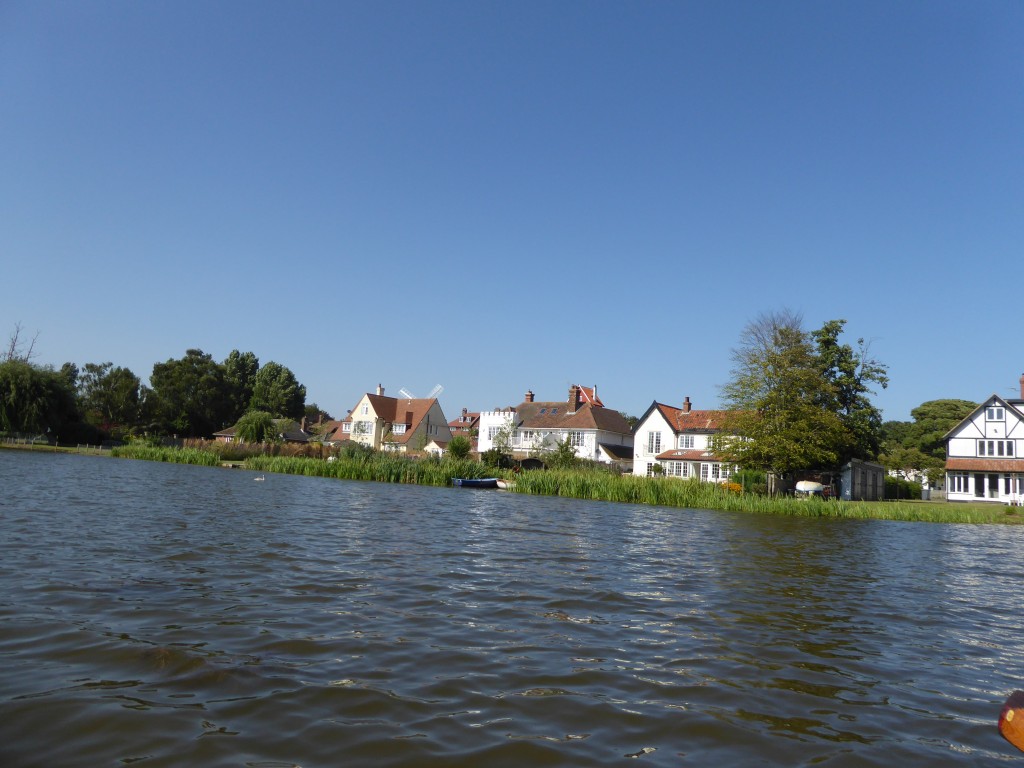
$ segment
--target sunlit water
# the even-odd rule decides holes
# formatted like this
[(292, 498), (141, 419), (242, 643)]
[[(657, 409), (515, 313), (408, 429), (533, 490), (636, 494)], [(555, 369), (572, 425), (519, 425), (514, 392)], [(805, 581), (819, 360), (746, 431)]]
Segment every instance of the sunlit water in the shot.
[(681, 766), (819, 766), (988, 765), (1022, 759), (994, 728), (1002, 700), (1024, 681), (1024, 632), (1019, 595), (1024, 531), (1018, 528), (791, 519), (530, 497), (496, 491), (420, 488), (269, 475), (260, 483), (251, 472), (0, 450), (0, 763), (4, 766)]

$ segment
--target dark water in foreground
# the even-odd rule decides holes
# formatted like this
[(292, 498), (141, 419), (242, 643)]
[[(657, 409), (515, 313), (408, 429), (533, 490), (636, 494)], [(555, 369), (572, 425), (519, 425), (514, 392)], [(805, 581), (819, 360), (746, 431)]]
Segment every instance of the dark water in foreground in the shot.
[(994, 728), (1003, 698), (1024, 683), (1024, 625), (1019, 597), (1024, 530), (1016, 528), (776, 519), (719, 513), (526, 497), (494, 491), (419, 488), (276, 476), (255, 483), (251, 472), (0, 451), (0, 765), (83, 766), (867, 766), (1024, 764)]

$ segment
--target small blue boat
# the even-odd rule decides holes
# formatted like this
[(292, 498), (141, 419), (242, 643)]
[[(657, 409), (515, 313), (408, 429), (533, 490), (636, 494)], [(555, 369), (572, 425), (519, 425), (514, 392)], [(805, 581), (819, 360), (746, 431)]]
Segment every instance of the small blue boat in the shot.
[(457, 487), (478, 488), (498, 488), (498, 478), (452, 478), (452, 484)]

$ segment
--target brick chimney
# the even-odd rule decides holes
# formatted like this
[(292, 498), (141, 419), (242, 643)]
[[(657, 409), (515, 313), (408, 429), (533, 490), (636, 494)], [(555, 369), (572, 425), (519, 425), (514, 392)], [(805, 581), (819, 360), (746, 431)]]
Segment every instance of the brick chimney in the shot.
[(683, 413), (691, 413), (691, 405), (690, 398), (687, 396), (685, 396), (682, 408)]
[(376, 394), (379, 396), (383, 396), (384, 392), (384, 390), (383, 386), (379, 383), (377, 386), (376, 390)]
[(580, 400), (580, 393), (577, 385), (572, 385), (569, 389), (568, 398), (569, 412), (574, 413), (578, 408)]
[(528, 389), (524, 397), (524, 401), (528, 403), (534, 402), (534, 393)]
[(1020, 379), (1020, 391), (1021, 399), (1024, 400), (1024, 375), (1023, 373)]

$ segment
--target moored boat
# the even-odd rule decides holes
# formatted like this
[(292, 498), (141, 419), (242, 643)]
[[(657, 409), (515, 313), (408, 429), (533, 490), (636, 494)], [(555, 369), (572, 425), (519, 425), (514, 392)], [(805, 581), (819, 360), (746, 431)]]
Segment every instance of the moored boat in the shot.
[(452, 484), (457, 487), (480, 488), (498, 488), (498, 478), (452, 478)]

